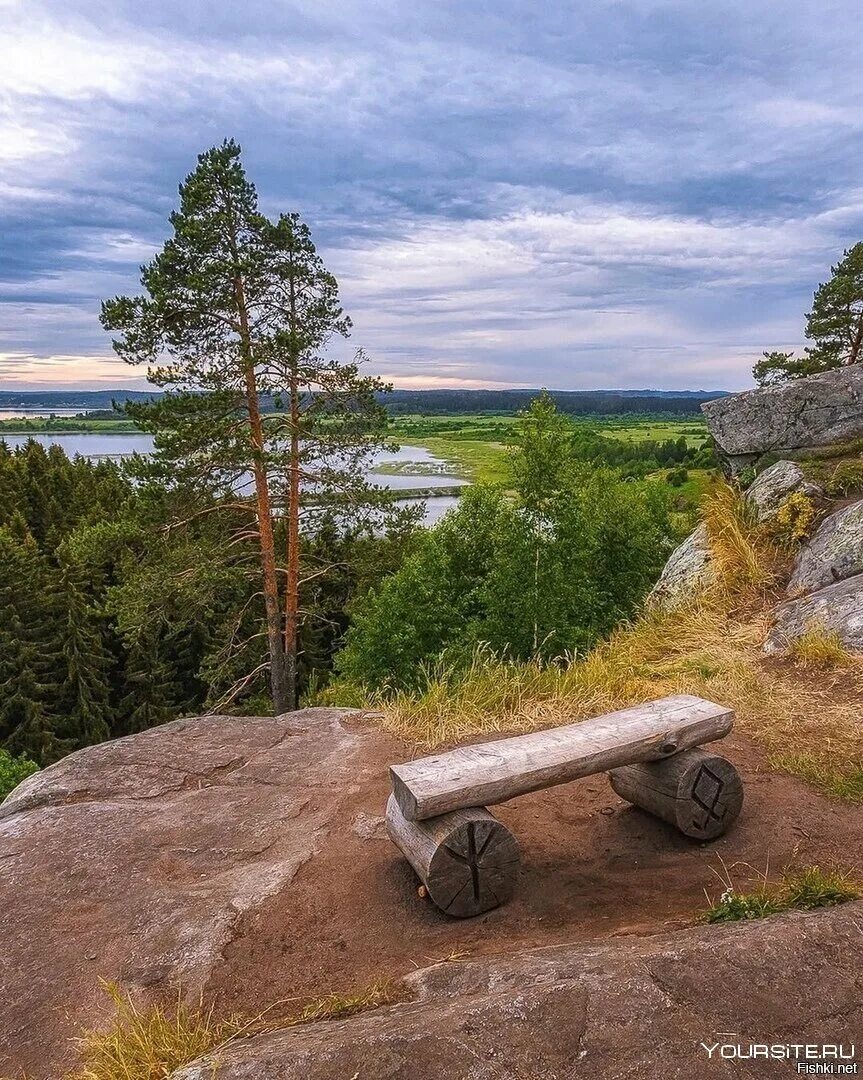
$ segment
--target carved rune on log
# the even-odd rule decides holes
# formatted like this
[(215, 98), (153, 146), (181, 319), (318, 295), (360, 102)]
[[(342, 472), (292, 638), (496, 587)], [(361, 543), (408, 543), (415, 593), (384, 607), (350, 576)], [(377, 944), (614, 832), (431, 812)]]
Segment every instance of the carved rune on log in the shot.
[(743, 802), (743, 785), (739, 774), (731, 762), (721, 756), (694, 748), (665, 761), (639, 764), (613, 770), (610, 774), (611, 786), (621, 797), (674, 825), (687, 836), (703, 840), (713, 839), (725, 832), (738, 816)]
[(390, 837), (402, 850), (422, 881), (435, 904), (448, 914), (461, 917), (476, 915), (495, 907), (512, 897), (516, 884), (520, 860), (518, 844), (507, 828), (482, 807), (460, 810), (418, 822), (407, 821), (394, 798), (390, 796), (387, 806), (386, 821)]

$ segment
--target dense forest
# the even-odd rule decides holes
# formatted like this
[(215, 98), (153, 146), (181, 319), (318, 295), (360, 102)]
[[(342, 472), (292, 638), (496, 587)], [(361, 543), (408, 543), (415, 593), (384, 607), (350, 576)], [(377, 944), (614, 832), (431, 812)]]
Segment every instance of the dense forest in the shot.
[[(218, 505), (180, 487), (132, 480), (116, 463), (68, 459), (60, 449), (31, 442), (13, 452), (0, 441), (0, 606), (5, 614), (0, 633), (0, 744), (14, 754), (24, 752), (43, 765), (80, 746), (147, 728), (182, 714), (234, 704), (224, 696), (262, 663), (260, 596), (249, 568), (249, 541), (238, 544), (231, 512), (205, 513)], [(410, 541), (412, 518), (385, 535), (340, 530), (326, 519), (304, 542), (304, 561), (309, 567), (326, 566), (329, 573), (311, 577), (303, 586), (304, 619), (301, 634), (302, 684), (304, 688), (326, 671), (347, 624), (346, 612), (353, 598), (400, 565), (402, 548)], [(259, 680), (251, 679), (237, 696), (247, 712), (271, 709)]]

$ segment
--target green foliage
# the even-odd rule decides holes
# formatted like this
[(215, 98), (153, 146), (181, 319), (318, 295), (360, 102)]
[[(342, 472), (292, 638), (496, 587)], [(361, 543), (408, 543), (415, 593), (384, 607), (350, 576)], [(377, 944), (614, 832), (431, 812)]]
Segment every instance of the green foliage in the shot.
[(764, 917), (784, 910), (777, 900), (762, 890), (749, 893), (738, 893), (728, 888), (715, 903), (704, 913), (704, 922), (715, 923), (750, 920)]
[(702, 915), (705, 922), (712, 923), (729, 922), (755, 919), (790, 910), (808, 910), (831, 906), (857, 899), (860, 893), (857, 883), (845, 872), (837, 869), (824, 871), (817, 866), (788, 870), (779, 883), (765, 882), (752, 892), (742, 894), (729, 885), (718, 900)]
[(780, 351), (765, 352), (762, 360), (755, 365), (752, 373), (759, 385), (768, 385), (834, 369), (861, 361), (863, 342), (863, 241), (846, 250), (841, 261), (833, 267), (830, 280), (820, 285), (814, 295), (812, 309), (807, 315), (805, 336), (815, 344), (806, 348), (802, 356)]
[[(266, 659), (259, 631), (264, 612), (247, 548), (235, 542), (234, 532), (245, 513), (211, 512), (222, 504), (196, 493), (197, 512), (181, 527), (174, 525), (190, 498), (178, 484), (131, 483), (115, 463), (68, 459), (62, 452), (30, 443), (13, 451), (0, 442), (0, 737), (0, 747), (45, 765), (77, 748), (203, 710), (209, 704), (271, 712), (272, 702), (247, 705), (243, 699), (262, 690), (261, 679), (252, 681), (230, 701), (223, 700), (236, 682)], [(332, 520), (303, 538), (303, 563), (310, 570), (299, 597), (309, 616), (300, 633), (301, 687), (325, 685), (336, 647), (347, 626), (346, 606), (398, 566), (411, 544), (411, 527), (381, 535), (369, 529), (347, 530)], [(284, 528), (279, 526), (276, 542), (285, 546)]]
[(540, 397), (525, 415), (513, 454), (513, 475), (518, 490), (515, 501), (497, 489), (480, 487), (465, 492), (458, 505), (435, 530), (425, 534), (399, 570), (355, 605), (345, 648), (336, 663), (347, 683), (394, 689), (415, 687), (423, 677), (422, 667), (440, 660), (466, 666), (479, 643), (514, 659), (538, 658), (545, 661), (588, 648), (634, 611), (661, 568), (671, 541), (667, 502), (658, 485), (631, 483), (609, 469), (585, 468), (573, 450), (571, 430), (547, 397)]
[(826, 493), (832, 497), (842, 498), (863, 492), (863, 459), (843, 460), (825, 477), (824, 484)]
[(16, 786), (29, 776), (38, 771), (39, 767), (36, 763), (24, 755), (13, 756), (6, 750), (0, 747), (0, 803), (6, 798)]

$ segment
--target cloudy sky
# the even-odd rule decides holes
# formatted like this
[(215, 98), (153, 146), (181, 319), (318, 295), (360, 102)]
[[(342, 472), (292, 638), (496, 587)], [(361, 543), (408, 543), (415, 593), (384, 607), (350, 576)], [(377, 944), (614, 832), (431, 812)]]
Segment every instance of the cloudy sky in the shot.
[(802, 0), (596, 0), (548, 4), (517, 0), (0, 0), (0, 388), (142, 385), (139, 371), (115, 361), (97, 318), (100, 298), (137, 289), (138, 267), (164, 240), (177, 186), (201, 150), (229, 135), (240, 141), (266, 211), (297, 210), (307, 220), (355, 322), (353, 339), (398, 386), (487, 386), (740, 388), (763, 348), (798, 346), (811, 293), (846, 247), (863, 237), (863, 56), (857, 3)]

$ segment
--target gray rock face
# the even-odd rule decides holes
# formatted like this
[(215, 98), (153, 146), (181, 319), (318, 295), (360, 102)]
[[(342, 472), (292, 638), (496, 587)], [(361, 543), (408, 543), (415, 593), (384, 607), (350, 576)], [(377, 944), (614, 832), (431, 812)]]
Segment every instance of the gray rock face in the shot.
[(206, 984), (244, 913), (256, 910), (289, 884), (324, 841), (333, 822), (341, 819), (348, 791), (367, 771), (366, 736), (343, 726), (354, 710), (311, 709), (274, 718), (212, 716), (183, 720), (80, 751), (22, 782), (0, 808), (0, 998), (4, 1001), (0, 1038), (0, 1074), (41, 1078), (65, 1075), (71, 1037), (105, 1013), (98, 977), (115, 979), (134, 994), (178, 983), (193, 1001)]
[(729, 459), (733, 472), (765, 452), (824, 446), (863, 437), (863, 364), (847, 367), (793, 381), (783, 385), (766, 387), (707, 402), (702, 405), (709, 429), (720, 449)]
[(710, 583), (714, 578), (706, 525), (702, 523), (695, 531), (672, 552), (659, 580), (652, 590), (648, 599), (648, 603), (664, 607), (675, 604)]
[[(672, 552), (659, 580), (651, 592), (647, 603), (668, 608), (713, 582), (714, 575), (706, 525), (702, 524)], [(799, 466), (790, 461), (780, 461), (771, 466), (758, 476), (746, 492), (746, 498), (754, 506), (758, 520), (763, 521), (771, 517), (792, 493), (799, 491), (814, 497), (821, 493), (821, 488), (807, 480)]]
[[(736, 1061), (723, 1058), (716, 1044), (783, 1043), (853, 1043), (863, 1028), (863, 1005), (858, 982), (863, 965), (863, 902), (812, 913), (801, 913), (724, 926), (709, 926), (655, 936), (547, 948), (506, 959), (432, 966), (410, 977), (415, 1000), (341, 1021), (310, 1024), (248, 1039), (174, 1073), (172, 1080), (212, 1080), (215, 1059), (219, 1080), (445, 1080), (653, 1080), (658, 1076), (697, 1077), (701, 1080), (734, 1080), (754, 1064), (758, 1080), (787, 1077), (795, 1065), (780, 1060)], [(715, 1048), (711, 1057), (701, 1044)]]
[(788, 588), (789, 597), (815, 590), (863, 572), (863, 501), (859, 501), (827, 517), (798, 556)]
[(863, 651), (863, 573), (820, 589), (801, 598), (789, 601), (776, 609), (776, 623), (765, 642), (764, 651), (769, 654), (785, 651), (790, 643), (811, 628), (817, 626), (829, 632), (835, 631), (847, 647), (855, 651)]
[(775, 463), (761, 473), (746, 490), (746, 498), (755, 509), (759, 521), (764, 521), (775, 514), (790, 495), (800, 492), (810, 497), (815, 497), (821, 494), (821, 487), (807, 480), (800, 466), (791, 461), (783, 460)]

